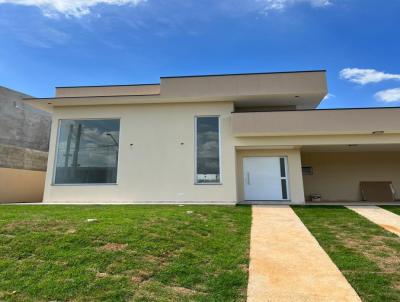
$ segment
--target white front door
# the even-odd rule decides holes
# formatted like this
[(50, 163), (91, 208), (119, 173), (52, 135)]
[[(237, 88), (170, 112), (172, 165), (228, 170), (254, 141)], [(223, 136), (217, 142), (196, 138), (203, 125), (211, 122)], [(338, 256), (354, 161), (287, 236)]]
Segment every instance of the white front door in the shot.
[(287, 168), (287, 157), (243, 157), (244, 193), (245, 200), (254, 201), (270, 201), (289, 200)]

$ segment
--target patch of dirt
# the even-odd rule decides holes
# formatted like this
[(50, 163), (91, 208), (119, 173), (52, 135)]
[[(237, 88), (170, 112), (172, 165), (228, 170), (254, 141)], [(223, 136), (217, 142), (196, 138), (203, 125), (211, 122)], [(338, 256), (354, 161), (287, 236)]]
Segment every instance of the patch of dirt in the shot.
[(40, 226), (40, 221), (32, 220), (22, 220), (18, 221), (15, 221), (8, 224), (3, 227), (3, 231), (4, 230), (8, 232), (12, 232), (18, 229), (25, 228), (29, 227), (30, 229), (34, 229), (38, 227), (39, 224)]
[(248, 273), (249, 269), (249, 267), (248, 266), (244, 264), (240, 264), (239, 267), (243, 272)]
[(113, 243), (107, 243), (107, 244), (101, 247), (100, 249), (110, 251), (121, 251), (126, 249), (128, 245), (129, 244)]
[(151, 227), (159, 226), (158, 225), (166, 223), (168, 220), (167, 218), (163, 217), (155, 217), (147, 219), (142, 223), (142, 227), (148, 228), (148, 227), (152, 228)]
[(5, 234), (0, 234), (0, 236), (2, 236), (8, 238), (15, 238), (16, 236), (15, 235)]
[(104, 272), (97, 272), (96, 275), (97, 278), (102, 278), (107, 277), (108, 274)]
[(208, 216), (206, 214), (200, 213), (196, 213), (196, 217), (203, 221), (204, 222), (208, 222)]
[(142, 278), (141, 278), (138, 276), (133, 276), (131, 279), (132, 282), (136, 284), (139, 284), (143, 281)]
[(151, 272), (145, 271), (139, 271), (136, 275), (131, 277), (131, 281), (136, 284), (139, 284), (150, 279), (153, 274)]
[(176, 249), (178, 250), (171, 251), (167, 251), (165, 254), (160, 257), (148, 254), (143, 257), (143, 261), (148, 262), (152, 264), (157, 264), (157, 268), (153, 271), (152, 272), (146, 271), (143, 270), (136, 273), (135, 274), (135, 275), (131, 277), (131, 281), (136, 284), (138, 284), (141, 286), (150, 281), (153, 275), (154, 276), (155, 275), (157, 271), (159, 271), (169, 263), (169, 260), (180, 253), (181, 249)]
[(30, 231), (43, 231), (47, 232), (48, 231), (65, 232), (67, 225), (66, 221), (64, 220), (48, 219), (50, 220), (41, 220), (35, 219), (37, 220), (22, 220), (14, 221), (4, 226), (3, 230), (7, 232), (12, 232), (23, 229), (27, 229)]
[[(400, 255), (398, 251), (394, 248), (393, 248), (384, 242), (393, 238), (382, 236), (371, 236), (368, 241), (362, 240), (362, 241), (350, 236), (338, 236), (343, 243), (347, 247), (358, 251), (366, 257), (375, 263), (381, 269), (383, 273), (393, 273), (397, 271), (400, 267)], [(399, 240), (393, 239), (400, 242), (400, 238)]]
[(70, 264), (66, 261), (55, 261), (54, 264), (61, 266), (67, 266)]
[(183, 287), (179, 287), (173, 286), (175, 287), (170, 287), (170, 289), (177, 293), (185, 295), (190, 295), (190, 296), (198, 294), (199, 293), (195, 290), (190, 289)]
[(147, 262), (154, 263), (162, 262), (161, 261), (161, 259), (155, 256), (151, 255), (144, 255), (146, 256), (142, 257), (143, 260)]

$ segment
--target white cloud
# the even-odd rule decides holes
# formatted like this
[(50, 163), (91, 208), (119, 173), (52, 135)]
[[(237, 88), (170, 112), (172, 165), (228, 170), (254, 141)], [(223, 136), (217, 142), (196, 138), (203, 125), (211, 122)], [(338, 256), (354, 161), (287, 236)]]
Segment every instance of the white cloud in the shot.
[(323, 98), (323, 101), (336, 97), (336, 95), (329, 93)]
[(400, 88), (392, 88), (394, 89), (382, 90), (375, 94), (375, 97), (380, 101), (388, 103), (396, 102), (400, 102)]
[[(57, 17), (61, 15), (69, 17), (80, 17), (88, 14), (91, 12), (91, 8), (99, 4), (114, 5), (120, 6), (125, 5), (131, 5), (135, 6), (149, 0), (0, 0), (0, 4), (9, 4), (29, 6), (34, 6), (40, 8), (45, 16), (50, 17)], [(281, 11), (290, 6), (303, 3), (309, 4), (313, 7), (323, 7), (331, 5), (333, 0), (238, 0), (239, 3), (243, 2), (256, 3), (259, 5), (266, 14), (270, 11)]]
[(377, 83), (386, 80), (400, 80), (400, 74), (392, 74), (379, 71), (372, 69), (347, 68), (340, 71), (340, 78), (348, 80), (355, 83), (363, 85), (371, 83)]
[(148, 0), (0, 0), (0, 4), (4, 4), (6, 3), (18, 5), (31, 6), (35, 6), (41, 9), (45, 16), (50, 17), (55, 17), (59, 15), (63, 15), (69, 17), (80, 17), (89, 14), (91, 8), (99, 4), (116, 5), (120, 6), (125, 5), (131, 5), (135, 6)]
[(307, 3), (314, 7), (323, 7), (328, 6), (332, 4), (331, 0), (257, 0), (258, 2), (263, 3), (265, 12), (268, 13), (268, 11), (278, 10), (283, 10), (289, 6), (301, 3)]

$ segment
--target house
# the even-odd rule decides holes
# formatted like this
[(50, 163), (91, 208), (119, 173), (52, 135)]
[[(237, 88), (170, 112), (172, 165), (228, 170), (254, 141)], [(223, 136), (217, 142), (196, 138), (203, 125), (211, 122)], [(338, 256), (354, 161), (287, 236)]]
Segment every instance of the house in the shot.
[(38, 202), (42, 201), (44, 189), (49, 141), (50, 132), (51, 116), (48, 112), (36, 109), (22, 102), (24, 98), (32, 98), (31, 96), (0, 86), (0, 203), (19, 202)]
[(327, 93), (326, 71), (311, 71), (171, 77), (162, 77), (159, 84), (108, 86), (58, 87), (54, 98), (29, 99), (25, 102), (53, 113), (48, 167), (44, 198), (46, 203), (214, 203), (233, 204), (243, 201), (270, 201), (301, 204), (313, 194), (320, 194), (323, 200), (336, 201), (360, 201), (359, 181), (392, 181), (395, 188), (400, 189), (400, 108), (338, 109), (320, 110), (316, 109)]

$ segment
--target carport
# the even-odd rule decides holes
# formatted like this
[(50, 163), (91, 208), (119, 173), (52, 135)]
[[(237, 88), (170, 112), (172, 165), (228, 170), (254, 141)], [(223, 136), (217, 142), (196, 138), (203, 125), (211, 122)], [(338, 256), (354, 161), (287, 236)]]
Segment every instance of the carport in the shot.
[(301, 156), (304, 190), (306, 201), (311, 201), (311, 195), (321, 195), (321, 202), (358, 202), (363, 200), (360, 189), (360, 182), (391, 182), (394, 190), (396, 200), (400, 199), (400, 144), (392, 144), (366, 145), (351, 144), (347, 145), (313, 146), (303, 146), (301, 149)]
[[(287, 167), (289, 178), (289, 193), (291, 197), (288, 203), (302, 203), (310, 199), (310, 195), (321, 195), (320, 202), (362, 202), (360, 191), (360, 182), (392, 182), (386, 186), (396, 190), (395, 199), (400, 199), (400, 108), (350, 108), (346, 109), (295, 110), (252, 112), (234, 112), (232, 119), (232, 128), (235, 139), (236, 149), (257, 149), (274, 150), (277, 156), (286, 156), (282, 150), (292, 150), (293, 154), (292, 159), (298, 158), (299, 162), (288, 160)], [(237, 164), (238, 170), (239, 200), (243, 200), (240, 186), (243, 181), (249, 183), (249, 177), (240, 174), (240, 160)]]

